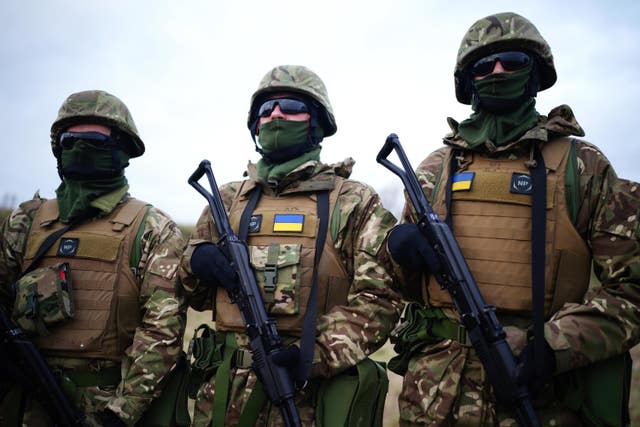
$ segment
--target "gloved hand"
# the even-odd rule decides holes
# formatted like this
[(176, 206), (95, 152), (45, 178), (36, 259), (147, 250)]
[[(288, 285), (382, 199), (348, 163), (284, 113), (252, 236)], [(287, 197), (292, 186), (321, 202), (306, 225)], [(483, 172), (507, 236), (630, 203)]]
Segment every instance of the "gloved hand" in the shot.
[(408, 270), (420, 271), (434, 273), (440, 272), (441, 266), (440, 262), (436, 255), (435, 251), (420, 231), (416, 224), (407, 223), (395, 226), (391, 231), (388, 240), (388, 247), (393, 260)]
[(282, 349), (274, 354), (272, 358), (273, 362), (280, 366), (286, 367), (291, 369), (298, 365), (300, 355), (300, 351), (298, 346), (294, 345), (290, 345), (290, 346)]
[(230, 265), (226, 257), (216, 244), (209, 243), (205, 243), (197, 246), (194, 251), (191, 257), (191, 269), (195, 276), (202, 281), (210, 283), (216, 286), (220, 285), (229, 291), (235, 287), (237, 283), (237, 275)]
[(554, 352), (545, 339), (543, 339), (542, 364), (542, 375), (538, 377), (536, 370), (536, 361), (534, 351), (534, 340), (528, 343), (521, 352), (516, 370), (516, 376), (519, 384), (527, 385), (534, 390), (542, 385), (549, 378), (553, 375), (556, 369), (556, 361)]
[(97, 414), (98, 417), (104, 427), (126, 427), (126, 425), (115, 413), (108, 409), (105, 410)]

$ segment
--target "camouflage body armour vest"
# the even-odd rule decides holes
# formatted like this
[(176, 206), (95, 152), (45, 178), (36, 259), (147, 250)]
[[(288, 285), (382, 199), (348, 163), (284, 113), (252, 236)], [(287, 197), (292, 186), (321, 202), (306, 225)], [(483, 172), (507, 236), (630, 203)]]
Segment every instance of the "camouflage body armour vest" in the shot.
[[(95, 359), (104, 359), (120, 362), (124, 350), (131, 344), (135, 330), (141, 318), (138, 302), (139, 288), (130, 264), (132, 243), (145, 216), (147, 204), (138, 200), (130, 199), (115, 208), (108, 216), (79, 224), (65, 233), (55, 242), (38, 263), (38, 267), (46, 267), (62, 261), (68, 262), (70, 266), (75, 310), (74, 318), (67, 323), (56, 327), (49, 335), (36, 337), (35, 342), (47, 356)], [(28, 268), (34, 256), (46, 238), (66, 225), (58, 221), (58, 209), (56, 200), (48, 200), (36, 213), (28, 239), (23, 270)]]
[[(247, 239), (250, 261), (268, 313), (276, 318), (278, 330), (292, 336), (300, 336), (312, 283), (317, 230), (319, 223), (317, 212), (316, 194), (311, 192), (278, 197), (262, 194), (249, 222), (249, 231)], [(334, 306), (346, 304), (350, 283), (344, 266), (331, 238), (327, 236), (318, 269), (318, 315), (324, 314)], [(231, 302), (225, 290), (219, 287), (216, 294), (215, 311), (216, 329), (222, 331), (244, 332), (244, 325), (238, 307)], [(229, 212), (231, 226), (238, 235), (240, 219), (248, 201), (248, 194), (241, 196), (246, 181), (236, 194)], [(343, 180), (338, 178), (329, 198), (329, 212), (333, 211)]]
[[(463, 171), (466, 175), (462, 185), (452, 187), (451, 203), (453, 231), (468, 264), (487, 303), (514, 314), (531, 313), (531, 229), (532, 203), (529, 170), (524, 164), (525, 158), (512, 159), (484, 157), (467, 151), (464, 158), (468, 165)], [(547, 197), (545, 255), (545, 283), (544, 312), (546, 318), (557, 311), (567, 302), (580, 302), (589, 285), (590, 263), (589, 249), (572, 224), (566, 203), (565, 188), (565, 172), (571, 144), (567, 139), (558, 139), (545, 144), (542, 149), (547, 171)], [(433, 276), (423, 294), (424, 300), (437, 307), (453, 308), (448, 292), (442, 290)], [(446, 215), (445, 197), (446, 185), (449, 180), (449, 169), (444, 167), (433, 208), (444, 219)]]

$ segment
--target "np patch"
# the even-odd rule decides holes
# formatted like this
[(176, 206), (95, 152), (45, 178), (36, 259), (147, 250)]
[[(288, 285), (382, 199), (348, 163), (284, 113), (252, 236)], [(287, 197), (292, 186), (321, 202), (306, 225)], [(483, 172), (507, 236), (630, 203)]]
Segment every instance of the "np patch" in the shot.
[(62, 238), (58, 247), (57, 256), (68, 257), (72, 257), (76, 255), (78, 249), (79, 239), (75, 238)]
[(464, 172), (462, 173), (458, 173), (453, 176), (452, 181), (452, 191), (465, 191), (470, 190), (476, 172)]
[(531, 176), (526, 174), (517, 173), (513, 173), (511, 181), (510, 192), (516, 194), (522, 194), (529, 195), (533, 193), (533, 185)]
[(304, 214), (275, 214), (274, 219), (273, 232), (302, 232), (304, 223)]
[(248, 233), (255, 233), (260, 231), (262, 220), (262, 214), (257, 214), (259, 215), (254, 215), (250, 217), (248, 227)]

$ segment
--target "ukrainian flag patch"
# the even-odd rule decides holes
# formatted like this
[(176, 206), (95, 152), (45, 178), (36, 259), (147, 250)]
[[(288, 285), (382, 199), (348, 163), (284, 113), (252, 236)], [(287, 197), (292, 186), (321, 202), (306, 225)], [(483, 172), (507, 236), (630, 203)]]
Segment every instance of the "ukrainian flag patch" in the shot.
[(275, 214), (274, 219), (273, 232), (302, 232), (303, 228), (304, 220), (304, 214)]
[(464, 172), (460, 173), (454, 175), (452, 179), (452, 191), (459, 191), (470, 190), (476, 172)]

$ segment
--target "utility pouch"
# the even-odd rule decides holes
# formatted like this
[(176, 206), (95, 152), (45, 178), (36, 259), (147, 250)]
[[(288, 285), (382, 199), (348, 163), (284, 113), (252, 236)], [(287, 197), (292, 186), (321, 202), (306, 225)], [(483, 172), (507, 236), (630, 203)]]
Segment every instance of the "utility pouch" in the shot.
[(254, 270), (256, 281), (260, 289), (268, 313), (278, 315), (294, 315), (299, 313), (299, 292), (301, 271), (300, 266), (302, 244), (281, 244), (273, 243), (269, 245), (249, 246), (250, 261)]
[(159, 397), (153, 401), (141, 419), (136, 424), (137, 427), (186, 427), (190, 425), (191, 421), (188, 409), (187, 389), (189, 376), (189, 366), (185, 354), (181, 353), (175, 367), (163, 380), (164, 385), (161, 393)]
[(362, 361), (352, 368), (335, 377), (322, 380), (317, 391), (316, 416), (316, 425), (320, 427), (378, 427), (382, 426), (384, 405), (389, 383), (385, 364), (367, 358)]
[(623, 427), (629, 425), (629, 403), (632, 363), (630, 354), (627, 352), (595, 364), (559, 375), (555, 382), (556, 386), (566, 405), (578, 413), (588, 427)]
[(48, 335), (50, 329), (73, 318), (74, 314), (74, 309), (70, 268), (68, 263), (64, 262), (47, 267), (39, 268), (29, 272), (21, 277), (15, 284), (16, 297), (12, 316), (14, 321), (27, 333), (33, 335)]
[(426, 307), (422, 304), (415, 302), (409, 302), (405, 308), (401, 321), (395, 329), (391, 332), (390, 341), (394, 346), (394, 351), (398, 354), (389, 361), (389, 369), (399, 375), (405, 375), (410, 359), (423, 348), (428, 345), (434, 344), (446, 338), (462, 341), (464, 337), (459, 337), (457, 325), (449, 320), (440, 309)]
[(215, 330), (211, 328), (206, 324), (202, 324), (195, 329), (193, 337), (189, 345), (187, 356), (187, 363), (193, 358), (188, 376), (188, 383), (187, 388), (189, 397), (195, 399), (199, 388), (204, 382), (208, 381), (221, 365), (223, 360), (223, 352), (225, 339), (223, 334), (217, 334)]

